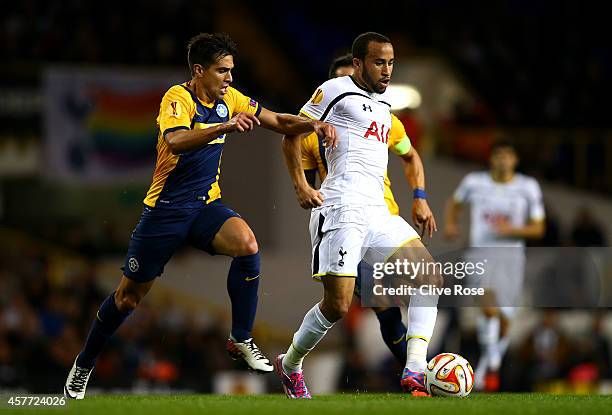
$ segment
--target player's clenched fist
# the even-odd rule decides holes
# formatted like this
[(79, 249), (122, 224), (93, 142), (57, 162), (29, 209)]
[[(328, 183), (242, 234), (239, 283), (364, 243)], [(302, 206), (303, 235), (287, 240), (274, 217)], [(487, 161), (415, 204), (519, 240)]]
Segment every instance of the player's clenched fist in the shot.
[(314, 130), (318, 137), (322, 139), (325, 147), (329, 147), (336, 148), (337, 144), (337, 137), (335, 128), (330, 124), (320, 121), (316, 121)]
[(322, 195), (318, 191), (308, 186), (303, 187), (298, 187), (296, 190), (298, 201), (301, 207), (305, 209), (314, 208), (323, 205), (323, 199)]
[(252, 130), (255, 125), (260, 125), (258, 118), (251, 114), (244, 112), (242, 112), (237, 114), (228, 121), (227, 124), (229, 128), (229, 132), (235, 132), (233, 131), (244, 132), (248, 132)]

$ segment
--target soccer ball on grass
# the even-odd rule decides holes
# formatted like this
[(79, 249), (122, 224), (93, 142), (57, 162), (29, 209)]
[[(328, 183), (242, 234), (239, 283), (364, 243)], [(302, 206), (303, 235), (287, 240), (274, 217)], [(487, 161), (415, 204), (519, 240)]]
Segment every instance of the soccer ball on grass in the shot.
[(431, 359), (428, 364), (425, 373), (425, 385), (428, 393), (432, 396), (457, 397), (467, 397), (470, 393), (474, 384), (474, 375), (473, 370), (470, 364), (466, 359), (459, 355), (451, 353), (442, 353)]

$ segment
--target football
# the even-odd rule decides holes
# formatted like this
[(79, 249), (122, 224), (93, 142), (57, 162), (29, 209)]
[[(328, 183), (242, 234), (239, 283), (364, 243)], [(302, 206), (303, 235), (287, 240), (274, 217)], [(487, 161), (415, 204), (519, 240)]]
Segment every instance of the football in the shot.
[(474, 375), (473, 370), (470, 364), (466, 359), (459, 355), (451, 353), (443, 353), (436, 356), (429, 361), (425, 374), (425, 385), (428, 393), (432, 396), (457, 397), (467, 397), (470, 393), (474, 384)]

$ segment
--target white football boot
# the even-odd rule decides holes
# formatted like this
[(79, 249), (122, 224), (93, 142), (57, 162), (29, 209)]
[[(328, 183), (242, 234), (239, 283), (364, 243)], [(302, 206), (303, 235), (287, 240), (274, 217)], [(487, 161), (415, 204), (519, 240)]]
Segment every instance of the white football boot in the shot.
[(249, 369), (261, 374), (272, 372), (274, 369), (270, 362), (261, 352), (251, 337), (243, 342), (238, 342), (230, 338), (227, 340), (226, 347), (227, 351), (230, 357), (234, 360), (242, 359), (247, 364)]
[(79, 400), (84, 399), (88, 381), (93, 370), (93, 368), (86, 368), (78, 367), (75, 361), (68, 375), (64, 388), (64, 397)]

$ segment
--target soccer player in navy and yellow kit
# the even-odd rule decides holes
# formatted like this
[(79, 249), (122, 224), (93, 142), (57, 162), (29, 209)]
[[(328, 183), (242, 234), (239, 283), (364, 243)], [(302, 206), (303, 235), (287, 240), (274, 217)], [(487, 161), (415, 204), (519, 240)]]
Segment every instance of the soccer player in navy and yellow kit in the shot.
[[(379, 321), (381, 333), (385, 343), (399, 362), (404, 365), (406, 361), (406, 328), (403, 323), (400, 309), (396, 307), (378, 307), (373, 309)], [(302, 164), (307, 181), (314, 189), (316, 185), (316, 176), (318, 175), (321, 183), (327, 175), (327, 163), (325, 157), (325, 149), (319, 137), (315, 134), (310, 134), (301, 140)], [(412, 149), (410, 140), (401, 121), (392, 113), (392, 124), (389, 135), (388, 147), (398, 155), (405, 165), (412, 162), (414, 156), (418, 157), (416, 150)], [(353, 75), (352, 55), (348, 54), (337, 58), (332, 62), (329, 73), (330, 78)], [(384, 179), (384, 195), (387, 206), (392, 215), (399, 215), (399, 208), (391, 189), (391, 184), (387, 173)], [(362, 279), (371, 278), (371, 267), (362, 260), (359, 269), (359, 275), (356, 281), (355, 294), (359, 297)]]
[(227, 133), (248, 132), (258, 125), (283, 134), (315, 133), (332, 146), (335, 142), (335, 129), (328, 124), (291, 115), (273, 113), (231, 86), (236, 44), (226, 34), (199, 34), (188, 43), (188, 62), (192, 75), (191, 81), (171, 87), (163, 97), (158, 118), (157, 160), (152, 182), (144, 202), (144, 211), (132, 235), (118, 288), (102, 304), (93, 323), (84, 347), (77, 357), (64, 387), (64, 395), (83, 400), (87, 383), (97, 357), (108, 340), (148, 292), (175, 251), (185, 243), (210, 253), (233, 257), (227, 281), (227, 287), (232, 306), (232, 326), (227, 348), (231, 358), (243, 359), (251, 369), (263, 373), (273, 371), (272, 366), (252, 340), (251, 333), (257, 307), (260, 261), (257, 242), (251, 229), (241, 217), (222, 203), (219, 182), (221, 157)]

